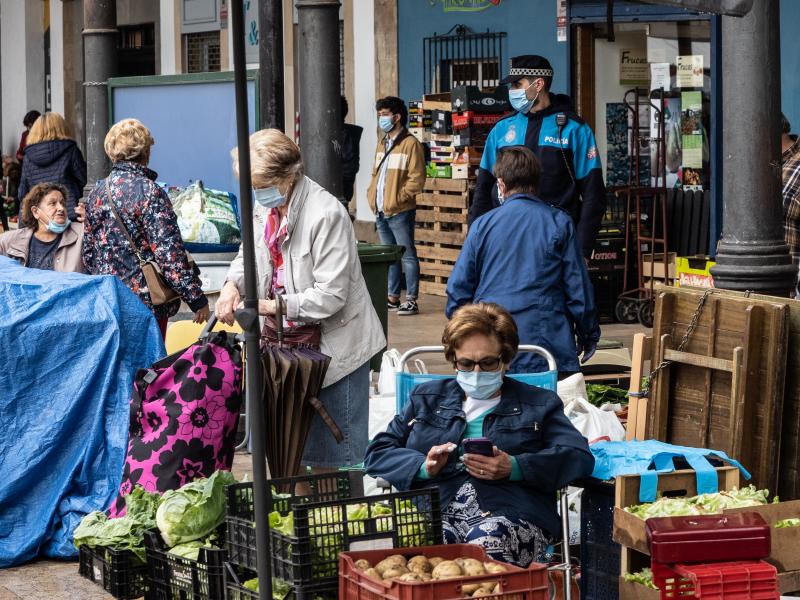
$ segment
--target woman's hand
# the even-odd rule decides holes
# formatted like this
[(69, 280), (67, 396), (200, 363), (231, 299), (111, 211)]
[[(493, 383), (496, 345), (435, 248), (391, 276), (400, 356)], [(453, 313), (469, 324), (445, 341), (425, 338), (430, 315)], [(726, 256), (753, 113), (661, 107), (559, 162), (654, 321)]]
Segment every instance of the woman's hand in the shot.
[(497, 447), (493, 447), (494, 456), (488, 457), (476, 454), (464, 454), (463, 459), (468, 472), (472, 477), (485, 480), (499, 480), (508, 478), (511, 474), (512, 464), (510, 456), (506, 452), (499, 451)]
[(218, 300), (215, 305), (215, 312), (218, 320), (228, 325), (234, 325), (234, 311), (240, 303), (240, 295), (237, 287), (234, 282), (229, 281), (223, 286)]
[(446, 464), (449, 458), (450, 453), (457, 448), (456, 444), (450, 443), (434, 446), (430, 449), (426, 457), (425, 466), (429, 477), (436, 477), (438, 474)]
[(85, 220), (85, 204), (82, 202), (77, 202), (75, 209), (75, 221), (81, 223)]
[(210, 309), (208, 304), (207, 304), (194, 313), (193, 323), (203, 323), (207, 321), (209, 317), (210, 313)]
[(258, 311), (259, 315), (265, 316), (266, 315), (276, 315), (276, 301), (271, 299), (259, 299)]

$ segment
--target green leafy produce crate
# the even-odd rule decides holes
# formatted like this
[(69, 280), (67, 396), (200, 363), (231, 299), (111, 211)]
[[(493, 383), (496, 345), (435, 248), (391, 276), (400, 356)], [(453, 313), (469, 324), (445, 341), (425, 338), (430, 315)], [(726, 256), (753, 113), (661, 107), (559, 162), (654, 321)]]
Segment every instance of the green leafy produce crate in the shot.
[[(259, 600), (256, 571), (229, 563), (225, 563), (225, 587), (227, 600)], [(273, 578), (272, 598), (276, 600), (298, 600), (298, 596), (286, 582)], [(324, 587), (319, 589), (313, 585), (304, 590), (304, 598), (311, 600), (338, 600), (338, 590), (332, 591)]]
[(121, 600), (127, 600), (139, 598), (146, 594), (147, 588), (147, 565), (139, 560), (130, 550), (116, 550), (100, 547), (92, 548), (82, 545), (79, 549), (79, 575), (97, 584), (112, 596)]
[[(271, 513), (269, 517), (273, 575), (287, 582), (299, 593), (305, 594), (312, 586), (315, 590), (334, 591), (338, 584), (338, 556), (340, 552), (378, 548), (400, 548), (440, 544), (442, 540), (441, 512), (437, 488), (364, 497), (344, 498), (308, 503), (290, 503), (290, 510)], [(256, 534), (251, 483), (228, 487), (227, 542), (230, 562), (253, 570), (257, 569)]]
[(144, 533), (148, 578), (148, 600), (225, 600), (224, 577), (224, 569), (225, 553), (224, 549), (200, 548), (196, 560), (171, 554), (160, 535), (159, 531), (155, 529)]

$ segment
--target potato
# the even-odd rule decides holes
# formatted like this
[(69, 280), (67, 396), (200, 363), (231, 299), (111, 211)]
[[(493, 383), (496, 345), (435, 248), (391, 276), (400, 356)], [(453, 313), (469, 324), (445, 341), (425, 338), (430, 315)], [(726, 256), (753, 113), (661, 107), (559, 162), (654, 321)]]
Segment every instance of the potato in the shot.
[(422, 581), (431, 581), (433, 576), (429, 573), (424, 572), (422, 573), (418, 573)]
[(489, 592), (495, 593), (499, 593), (499, 582), (495, 581), (490, 581), (486, 582), (482, 582), (479, 587)]
[(463, 557), (459, 557), (452, 560), (457, 564), (463, 569), (463, 565), (465, 560)]
[(481, 586), (477, 584), (467, 584), (462, 586), (461, 591), (468, 596), (472, 596), (474, 592), (476, 592)]
[(470, 576), (477, 576), (486, 574), (486, 570), (483, 564), (479, 560), (468, 558), (464, 558), (460, 564), (465, 575)]
[(429, 564), (431, 565), (432, 569), (436, 567), (439, 564), (445, 560), (441, 557), (433, 557), (428, 559)]
[(380, 574), (377, 570), (373, 568), (369, 568), (364, 571), (364, 575), (366, 576), (374, 579), (379, 581), (383, 580)]
[(396, 578), (398, 581), (411, 582), (421, 582), (422, 578), (416, 573), (410, 572), (402, 575)]
[(408, 569), (404, 566), (398, 565), (384, 571), (382, 575), (384, 580), (390, 580), (401, 576), (409, 573)]
[(493, 595), (492, 594), (492, 592), (487, 590), (483, 588), (479, 588), (470, 596), (473, 598), (485, 597)]
[(500, 564), (491, 562), (487, 562), (483, 564), (487, 572), (492, 574), (497, 573), (502, 573), (507, 572), (507, 568)]
[(366, 570), (371, 568), (372, 566), (368, 560), (364, 559), (360, 559), (355, 562), (355, 567), (359, 570), (365, 571)]
[(406, 566), (410, 571), (418, 573), (423, 572), (429, 573), (432, 571), (433, 567), (425, 556), (420, 555), (412, 558), (407, 562)]
[(464, 574), (461, 568), (455, 561), (444, 561), (435, 566), (432, 573), (433, 580), (461, 577)]
[(405, 558), (399, 555), (393, 555), (379, 562), (375, 567), (376, 570), (383, 575), (383, 572), (396, 566), (401, 566), (405, 568), (406, 562)]

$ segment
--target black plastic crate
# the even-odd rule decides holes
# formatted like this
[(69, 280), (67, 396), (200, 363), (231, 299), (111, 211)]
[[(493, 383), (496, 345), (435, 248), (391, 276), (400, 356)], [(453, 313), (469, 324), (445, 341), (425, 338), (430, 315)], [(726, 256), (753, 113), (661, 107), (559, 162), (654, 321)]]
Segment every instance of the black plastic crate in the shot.
[[(294, 523), (294, 535), (289, 536), (270, 530), (273, 576), (287, 581), (299, 594), (308, 592), (310, 585), (318, 589), (335, 590), (338, 585), (338, 556), (340, 552), (375, 548), (424, 546), (442, 543), (441, 513), (437, 488), (355, 498), (347, 498), (311, 503), (295, 503), (291, 507)], [(239, 498), (236, 504), (245, 509), (240, 515), (229, 510), (226, 519), (228, 530), (227, 546), (230, 562), (255, 570), (257, 566), (255, 528), (252, 506), (244, 507)], [(350, 520), (347, 515), (347, 508), (356, 504), (363, 505), (366, 518)]]
[(82, 545), (79, 549), (79, 575), (95, 583), (116, 598), (124, 600), (139, 598), (146, 595), (147, 587), (147, 565), (142, 562), (129, 550), (115, 550), (99, 547), (93, 549)]
[[(336, 473), (279, 478), (268, 480), (268, 486), (278, 496), (286, 495), (287, 497), (272, 497), (270, 512), (274, 510), (284, 514), (288, 513), (292, 505), (299, 503), (342, 499), (363, 494), (363, 476), (360, 471), (336, 472)], [(227, 527), (226, 546), (229, 561), (234, 564), (255, 568), (256, 561), (254, 520), (255, 515), (252, 483), (226, 485), (226, 523)], [(307, 494), (298, 494), (298, 484), (308, 490)]]
[(581, 600), (619, 600), (619, 587), (621, 546), (612, 540), (615, 497), (615, 483), (595, 480), (585, 482), (581, 499), (581, 544), (580, 548), (581, 568)]
[[(247, 581), (257, 577), (256, 571), (229, 563), (225, 563), (225, 580), (226, 600), (259, 600), (259, 594), (242, 586)], [(338, 588), (332, 589), (328, 586), (317, 586), (308, 586), (298, 593), (291, 592), (285, 600), (338, 600)]]
[[(149, 591), (148, 600), (225, 600), (224, 575), (225, 549), (200, 548), (197, 561), (170, 554), (158, 530), (145, 531), (145, 543)], [(224, 541), (224, 536), (219, 541)]]

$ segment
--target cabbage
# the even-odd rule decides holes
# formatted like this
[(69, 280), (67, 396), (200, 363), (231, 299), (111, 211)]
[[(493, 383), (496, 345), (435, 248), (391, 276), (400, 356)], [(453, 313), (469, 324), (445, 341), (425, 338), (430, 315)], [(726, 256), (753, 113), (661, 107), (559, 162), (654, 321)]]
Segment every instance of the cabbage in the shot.
[[(273, 600), (284, 600), (291, 594), (292, 590), (291, 586), (286, 582), (277, 578), (272, 578), (272, 596)], [(257, 577), (244, 582), (242, 587), (254, 592), (259, 592), (259, 582)]]
[(126, 507), (126, 516), (114, 519), (108, 519), (105, 513), (97, 511), (87, 514), (80, 522), (73, 535), (74, 545), (78, 548), (83, 545), (92, 548), (101, 547), (117, 550), (130, 550), (141, 562), (145, 562), (145, 554), (143, 542), (144, 532), (154, 527), (156, 523), (156, 513), (161, 497), (156, 493), (148, 493), (140, 486), (135, 486), (134, 490), (125, 497)]
[(782, 520), (775, 523), (774, 528), (785, 528), (800, 527), (800, 518), (791, 518)]
[(657, 590), (657, 588), (654, 583), (652, 570), (649, 568), (645, 568), (641, 571), (633, 574), (625, 573), (624, 576), (625, 581), (642, 585), (650, 589)]
[(165, 492), (156, 514), (156, 522), (165, 543), (170, 547), (207, 536), (224, 520), (225, 498), (224, 490), (226, 485), (235, 483), (235, 479), (229, 471), (216, 471), (211, 477), (194, 481), (185, 485), (179, 489)]
[(174, 555), (194, 561), (197, 561), (199, 557), (199, 550), (206, 545), (199, 541), (192, 541), (186, 543), (177, 545), (169, 550), (168, 553)]
[(627, 507), (624, 510), (644, 520), (657, 517), (670, 517), (715, 514), (719, 514), (728, 509), (753, 507), (767, 504), (768, 490), (758, 490), (751, 484), (745, 488), (711, 494), (704, 494), (689, 498), (677, 498), (661, 497), (656, 502)]

